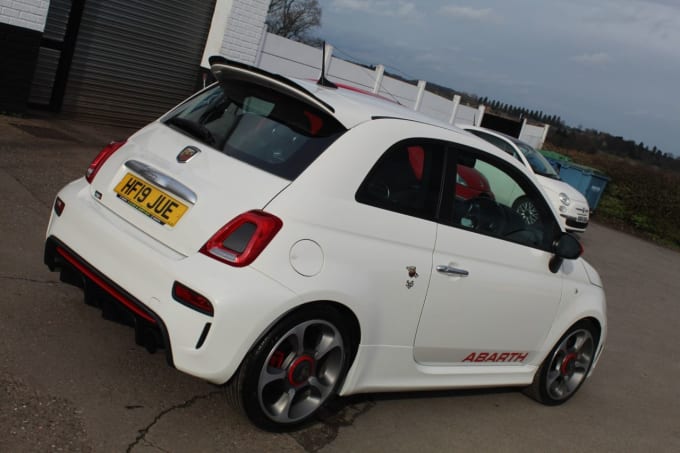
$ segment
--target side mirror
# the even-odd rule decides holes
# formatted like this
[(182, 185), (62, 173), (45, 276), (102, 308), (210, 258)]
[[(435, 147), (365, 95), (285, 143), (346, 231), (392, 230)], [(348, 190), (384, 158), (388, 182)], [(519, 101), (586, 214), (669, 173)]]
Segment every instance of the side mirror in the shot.
[(549, 268), (551, 272), (556, 273), (560, 268), (564, 259), (577, 259), (583, 252), (583, 248), (577, 238), (571, 234), (565, 233), (556, 240), (553, 247), (553, 251), (554, 255), (549, 262)]

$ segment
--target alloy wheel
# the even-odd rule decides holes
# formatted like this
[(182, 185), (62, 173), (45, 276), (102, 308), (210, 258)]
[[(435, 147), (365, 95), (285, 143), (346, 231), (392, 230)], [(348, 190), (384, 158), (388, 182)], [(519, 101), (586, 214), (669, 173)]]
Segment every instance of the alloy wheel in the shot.
[(532, 225), (536, 223), (539, 219), (539, 215), (537, 210), (534, 204), (530, 201), (526, 200), (517, 205), (516, 211), (523, 218), (527, 225)]
[(545, 384), (548, 395), (555, 400), (562, 400), (567, 398), (576, 391), (587, 375), (594, 357), (595, 343), (591, 333), (585, 329), (578, 329), (566, 336), (555, 350), (550, 358)]
[(324, 403), (333, 392), (342, 374), (345, 357), (345, 348), (342, 336), (337, 328), (327, 321), (317, 319), (299, 323), (283, 334), (270, 351), (260, 371), (258, 382), (258, 397), (261, 408), (267, 416), (276, 423), (287, 424), (301, 420), (313, 413)]

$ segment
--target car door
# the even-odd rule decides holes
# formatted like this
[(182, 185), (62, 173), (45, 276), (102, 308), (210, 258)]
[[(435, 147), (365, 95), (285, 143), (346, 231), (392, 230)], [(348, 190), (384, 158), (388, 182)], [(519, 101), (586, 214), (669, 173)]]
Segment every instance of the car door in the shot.
[[(449, 150), (445, 184), (433, 260), (433, 270), (414, 345), (415, 361), (424, 364), (503, 364), (514, 365), (532, 363), (539, 359), (537, 352), (550, 328), (560, 301), (562, 281), (559, 275), (551, 273), (548, 267), (551, 245), (559, 231), (554, 216), (540, 193), (527, 176), (503, 160), (473, 149), (457, 147)], [(464, 199), (453, 196), (452, 183), (455, 179), (455, 164), (472, 168), (484, 175), (492, 187), (498, 187), (532, 199), (539, 208), (540, 221), (528, 226), (509, 204), (502, 202), (503, 196)]]
[[(361, 309), (363, 317), (371, 327), (362, 333), (362, 341), (372, 345), (383, 344), (411, 346), (416, 332), (418, 318), (424, 303), (431, 271), (432, 255), (436, 238), (437, 224), (435, 219), (443, 178), (444, 146), (439, 141), (417, 138), (398, 142), (387, 149), (368, 173), (355, 194), (358, 206), (336, 213), (355, 225), (353, 230), (362, 232), (351, 244), (338, 244), (334, 256), (348, 255), (340, 260), (353, 268), (356, 284), (364, 290), (360, 297), (371, 302)], [(357, 263), (357, 254), (351, 250), (358, 245), (362, 251), (361, 264)]]

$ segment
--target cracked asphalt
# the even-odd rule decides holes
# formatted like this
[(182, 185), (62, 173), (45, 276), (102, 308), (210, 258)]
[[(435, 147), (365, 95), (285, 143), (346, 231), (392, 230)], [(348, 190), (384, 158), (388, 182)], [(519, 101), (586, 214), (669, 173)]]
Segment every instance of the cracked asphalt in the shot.
[(151, 355), (134, 344), (132, 329), (102, 319), (99, 311), (83, 304), (81, 291), (63, 284), (42, 263), (44, 233), (55, 193), (67, 182), (81, 175), (95, 154), (110, 140), (125, 138), (131, 131), (46, 117), (30, 119), (0, 116), (0, 383), (0, 452), (64, 451), (69, 452), (154, 452), (253, 451), (271, 452), (426, 451), (680, 451), (680, 362), (678, 325), (680, 320), (680, 255), (593, 223), (582, 237), (588, 258), (600, 272), (606, 286), (609, 305), (610, 335), (605, 354), (592, 378), (567, 405), (549, 408), (538, 405), (514, 389), (359, 395), (334, 401), (317, 422), (293, 433), (271, 434), (256, 429), (226, 405), (222, 389), (169, 368), (162, 353)]

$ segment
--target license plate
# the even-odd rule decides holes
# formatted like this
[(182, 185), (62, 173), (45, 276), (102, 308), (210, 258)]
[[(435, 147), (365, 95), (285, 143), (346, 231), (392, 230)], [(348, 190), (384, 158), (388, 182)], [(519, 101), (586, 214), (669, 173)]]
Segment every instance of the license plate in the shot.
[(586, 223), (588, 221), (587, 217), (583, 216), (577, 216), (577, 221), (581, 223)]
[(165, 225), (174, 226), (180, 219), (187, 210), (187, 206), (160, 189), (128, 172), (123, 179), (117, 185), (114, 190), (119, 198), (160, 224)]

